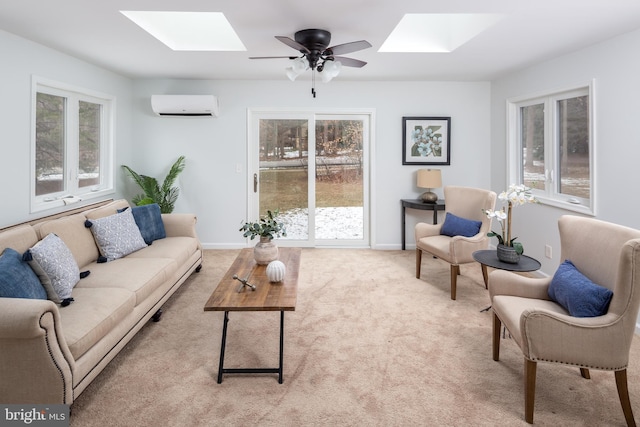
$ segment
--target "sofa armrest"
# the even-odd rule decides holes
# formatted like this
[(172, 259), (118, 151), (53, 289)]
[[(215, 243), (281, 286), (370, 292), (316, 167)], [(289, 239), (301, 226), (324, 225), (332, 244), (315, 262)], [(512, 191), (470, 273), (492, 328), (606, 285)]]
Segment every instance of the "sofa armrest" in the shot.
[(161, 214), (167, 237), (192, 237), (197, 238), (195, 226), (198, 218), (193, 214), (181, 213), (172, 213), (170, 214)]
[(57, 306), (53, 302), (46, 300), (11, 298), (0, 298), (0, 403), (36, 403), (40, 404), (55, 403), (69, 404), (73, 402), (73, 373), (75, 369), (75, 363), (61, 331), (61, 324)]

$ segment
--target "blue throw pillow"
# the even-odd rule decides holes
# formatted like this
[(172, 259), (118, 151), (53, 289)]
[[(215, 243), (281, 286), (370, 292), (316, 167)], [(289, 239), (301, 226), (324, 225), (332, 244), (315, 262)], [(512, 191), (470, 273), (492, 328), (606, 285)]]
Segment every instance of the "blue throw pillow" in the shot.
[(570, 260), (565, 260), (559, 267), (554, 275), (548, 290), (548, 294), (551, 299), (562, 306), (574, 317), (596, 317), (606, 314), (613, 294), (609, 289), (594, 283), (580, 272)]
[[(158, 204), (150, 204), (148, 205), (136, 206), (131, 209), (135, 221), (146, 244), (151, 245), (154, 240), (162, 239), (166, 237), (166, 233), (162, 219), (160, 208)], [(118, 212), (126, 211), (126, 207)]]
[(440, 232), (441, 235), (454, 236), (472, 237), (479, 233), (482, 223), (481, 221), (471, 220), (459, 217), (448, 212), (447, 211), (445, 219)]
[(0, 256), (0, 297), (15, 298), (42, 299), (47, 299), (47, 294), (43, 286), (35, 273), (27, 263), (22, 261), (22, 255), (10, 248), (6, 248)]

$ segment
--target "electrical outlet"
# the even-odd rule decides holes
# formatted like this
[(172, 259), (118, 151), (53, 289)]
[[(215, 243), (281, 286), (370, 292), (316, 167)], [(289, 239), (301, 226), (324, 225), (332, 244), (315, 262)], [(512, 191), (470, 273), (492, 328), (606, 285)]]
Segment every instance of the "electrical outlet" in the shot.
[(552, 247), (549, 245), (545, 245), (545, 256), (550, 259), (552, 258)]

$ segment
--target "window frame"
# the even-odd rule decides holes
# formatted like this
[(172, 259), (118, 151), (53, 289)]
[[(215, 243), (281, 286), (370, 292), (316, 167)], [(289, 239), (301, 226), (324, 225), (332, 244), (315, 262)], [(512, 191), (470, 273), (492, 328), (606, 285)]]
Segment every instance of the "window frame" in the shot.
[[(64, 199), (74, 197), (80, 198), (84, 201), (103, 197), (115, 193), (114, 183), (115, 171), (114, 147), (115, 97), (110, 95), (72, 85), (51, 80), (33, 75), (32, 81), (31, 110), (30, 192), (30, 212), (34, 213), (67, 205)], [(36, 196), (36, 148), (37, 98), (38, 93), (48, 94), (65, 98), (64, 137), (64, 146), (63, 187), (61, 191)], [(101, 105), (100, 122), (100, 182), (96, 185), (80, 187), (78, 178), (79, 154), (79, 105), (81, 101)]]
[[(587, 83), (573, 86), (567, 88), (530, 95), (510, 98), (506, 100), (507, 126), (507, 182), (523, 184), (523, 152), (521, 132), (522, 128), (520, 108), (538, 104), (544, 104), (544, 149), (545, 175), (544, 188), (535, 188), (531, 190), (540, 203), (591, 216), (596, 216), (596, 171), (595, 80), (591, 80)], [(559, 193), (557, 184), (560, 153), (558, 105), (558, 101), (587, 95), (589, 99), (589, 185), (590, 194), (589, 199), (577, 198), (570, 195)]]

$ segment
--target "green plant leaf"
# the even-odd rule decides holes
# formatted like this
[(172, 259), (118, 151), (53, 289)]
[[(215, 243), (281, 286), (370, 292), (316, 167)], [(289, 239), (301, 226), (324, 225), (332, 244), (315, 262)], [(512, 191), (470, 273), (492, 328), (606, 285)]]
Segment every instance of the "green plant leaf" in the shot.
[(148, 197), (138, 200), (135, 204), (137, 205), (135, 206), (140, 206), (147, 205), (155, 203), (156, 202), (152, 199)]
[(165, 194), (169, 192), (178, 176), (185, 168), (185, 156), (180, 156), (172, 166), (167, 176), (166, 176), (162, 186), (162, 190)]
[(519, 242), (513, 242), (513, 239), (512, 241), (512, 245), (518, 255), (522, 255), (524, 250), (523, 247), (523, 245)]
[(501, 235), (495, 232), (491, 231), (492, 232), (488, 232), (487, 235), (489, 237), (496, 237), (498, 240), (499, 244), (504, 244), (504, 241)]
[(123, 165), (122, 166), (134, 180), (143, 191), (144, 194), (133, 197), (132, 201), (135, 205), (139, 205), (157, 203), (160, 207), (161, 213), (172, 213), (179, 194), (179, 188), (173, 185), (178, 176), (185, 168), (185, 156), (180, 156), (172, 166), (161, 187), (156, 178), (136, 173), (129, 166)]

